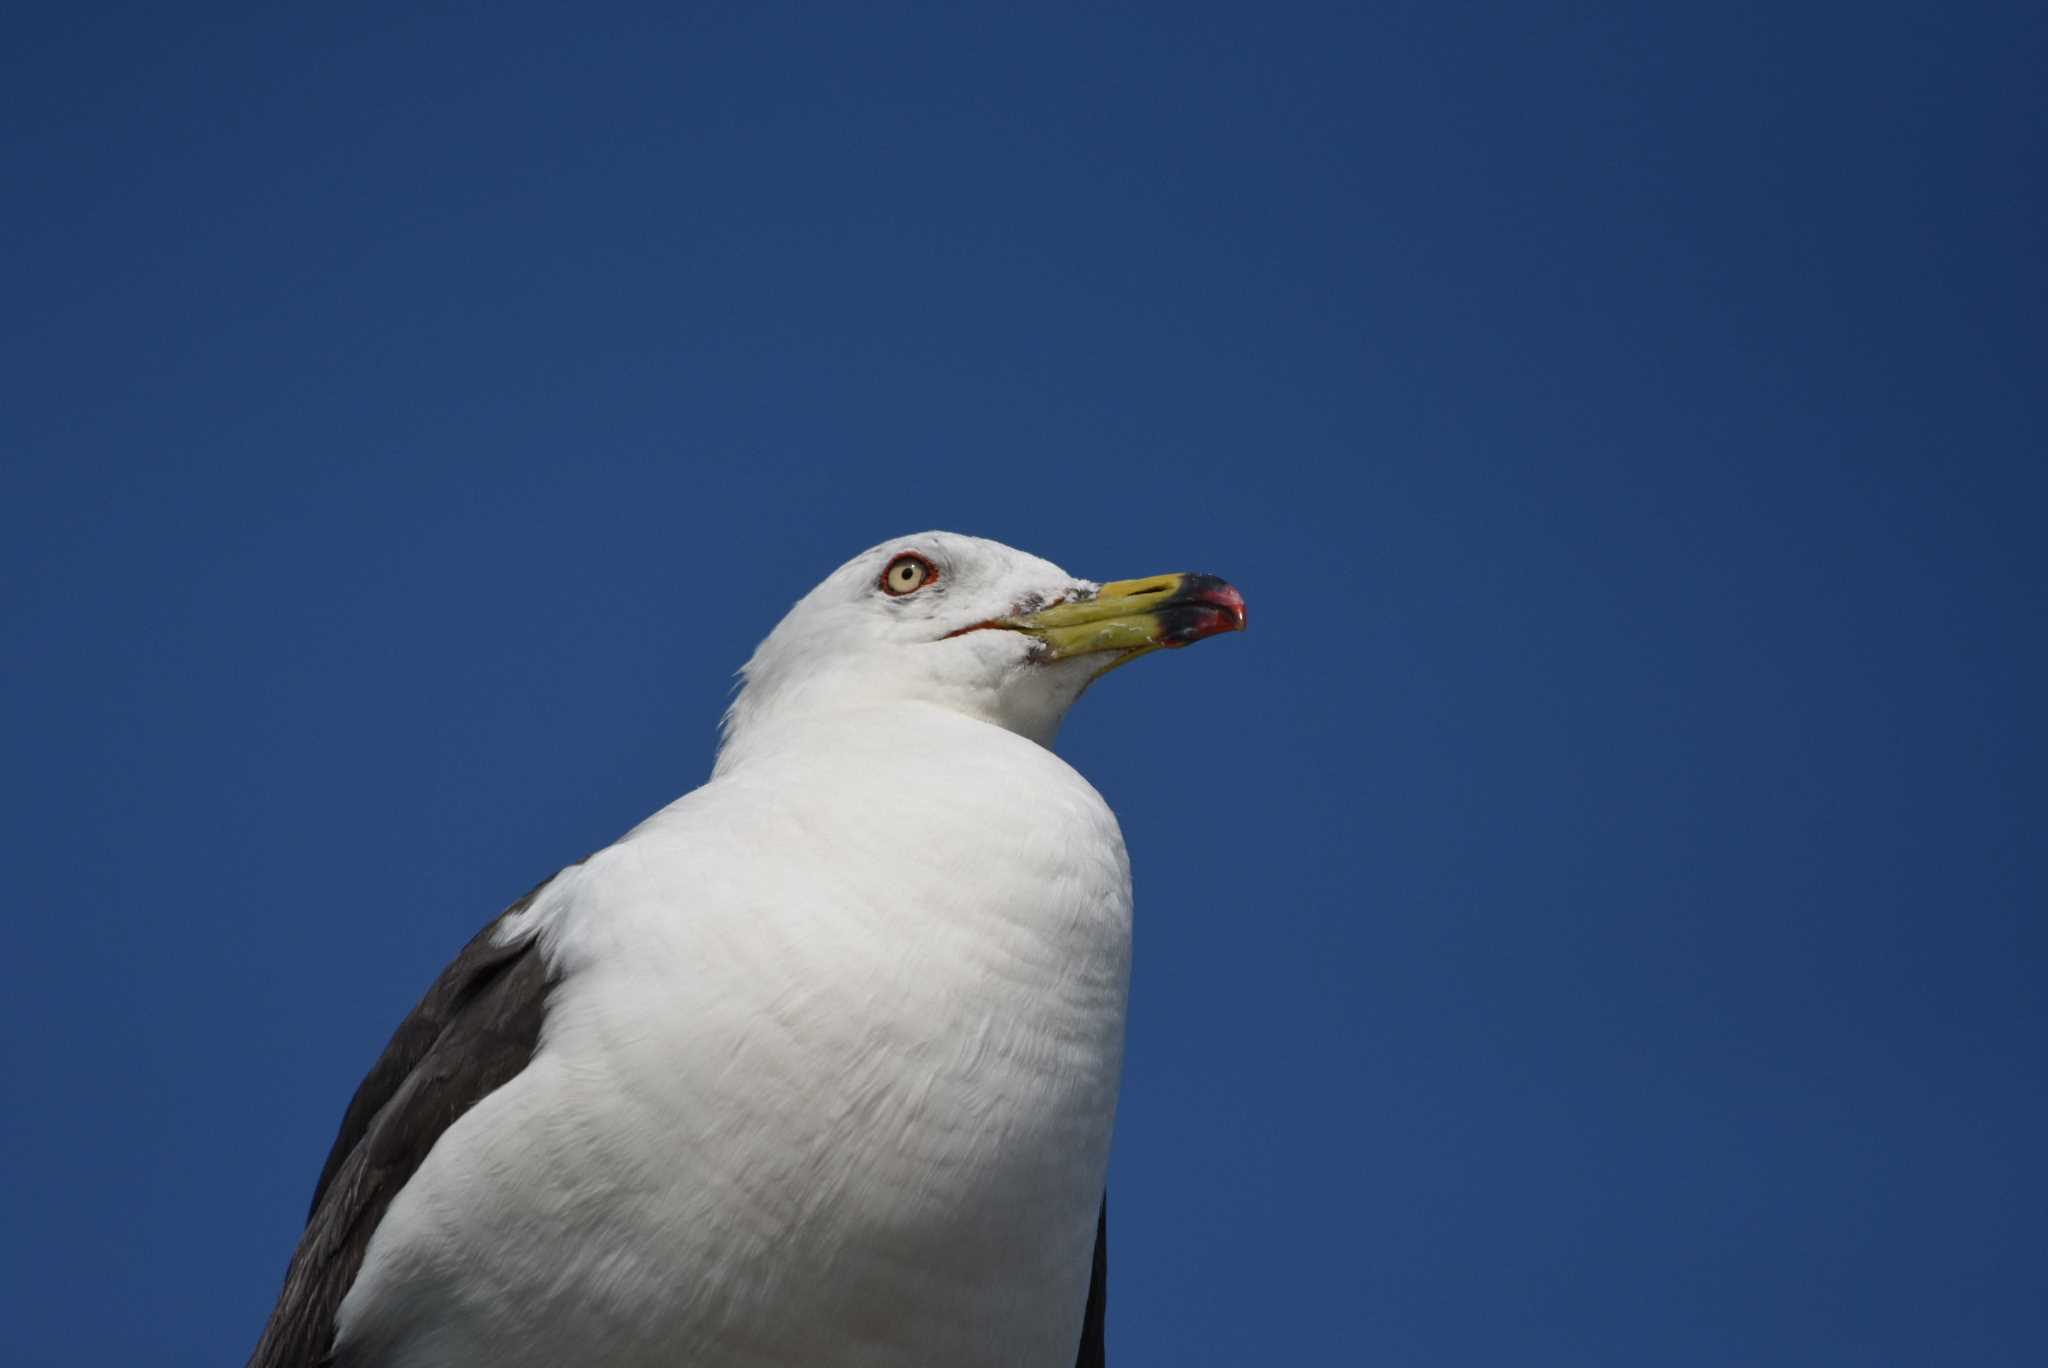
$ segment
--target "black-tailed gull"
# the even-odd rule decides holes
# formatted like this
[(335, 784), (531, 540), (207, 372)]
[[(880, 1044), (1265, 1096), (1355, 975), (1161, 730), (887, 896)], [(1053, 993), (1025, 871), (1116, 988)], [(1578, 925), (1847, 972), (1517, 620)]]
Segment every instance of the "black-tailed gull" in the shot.
[(1097, 585), (993, 541), (933, 532), (889, 541), (852, 559), (797, 603), (746, 664), (711, 780), (519, 900), (467, 945), (398, 1030), (348, 1107), (273, 1316), (251, 1361), (255, 1368), (481, 1366), (991, 1365), (1061, 1367), (1102, 1362), (1106, 1167), (1122, 1057), (1132, 915), (1129, 870), (1117, 821), (1093, 787), (1048, 749), (1066, 710), (1095, 677), (1135, 656), (1245, 625), (1239, 593), (1213, 576), (1171, 575)]

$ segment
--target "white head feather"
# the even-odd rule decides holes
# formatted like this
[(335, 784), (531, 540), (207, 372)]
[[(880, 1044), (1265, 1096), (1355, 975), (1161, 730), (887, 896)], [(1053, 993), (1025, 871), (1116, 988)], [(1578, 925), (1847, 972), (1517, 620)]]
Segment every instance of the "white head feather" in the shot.
[[(741, 688), (726, 715), (718, 768), (723, 771), (756, 735), (786, 721), (845, 710), (905, 703), (929, 703), (1000, 726), (1049, 746), (1071, 703), (1110, 661), (1100, 657), (1048, 661), (1034, 639), (1019, 632), (970, 630), (993, 619), (1021, 615), (1064, 598), (1093, 593), (1099, 587), (1037, 557), (991, 540), (935, 530), (884, 542), (850, 559), (796, 603), (741, 670)], [(892, 594), (882, 581), (890, 565), (906, 555), (929, 562), (931, 577), (912, 592)]]

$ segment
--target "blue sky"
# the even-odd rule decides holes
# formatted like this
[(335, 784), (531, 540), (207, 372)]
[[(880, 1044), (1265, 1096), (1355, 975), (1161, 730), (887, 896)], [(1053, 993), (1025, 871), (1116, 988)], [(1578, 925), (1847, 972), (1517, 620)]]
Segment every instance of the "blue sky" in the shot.
[(14, 975), (1, 1001), (10, 1361), (236, 1363), (255, 1340), (347, 1093), (444, 959), (509, 899), (703, 778), (733, 670), (788, 603), (855, 549), (933, 525), (999, 537), (1094, 577), (1209, 569), (1244, 588), (1252, 630), (1131, 668), (1089, 693), (1061, 745), (1123, 815), (1141, 919), (1128, 1067), (1113, 1174), (1111, 1346), (1119, 1363), (2038, 1364), (2048, 1352), (2043, 809), (2042, 319), (2046, 25), (2034, 7), (1411, 5), (1345, 9), (512, 5), (64, 8), (13, 17), (0, 60), (8, 260), (0, 272), (0, 706)]

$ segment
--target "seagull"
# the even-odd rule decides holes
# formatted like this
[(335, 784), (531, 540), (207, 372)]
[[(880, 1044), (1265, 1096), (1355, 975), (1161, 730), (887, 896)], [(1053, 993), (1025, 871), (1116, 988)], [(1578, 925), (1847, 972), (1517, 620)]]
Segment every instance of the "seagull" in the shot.
[(1132, 906), (1128, 859), (1116, 818), (1094, 788), (1050, 749), (1063, 715), (1093, 680), (1136, 657), (1245, 627), (1243, 596), (1217, 577), (1182, 573), (1096, 584), (995, 541), (936, 531), (886, 542), (851, 559), (798, 601), (744, 665), (710, 780), (520, 898), (467, 944), (402, 1023), (348, 1105), (252, 1368), (498, 1368), (993, 1365), (1051, 1368), (1104, 1363), (1106, 1173), (1125, 1031)]

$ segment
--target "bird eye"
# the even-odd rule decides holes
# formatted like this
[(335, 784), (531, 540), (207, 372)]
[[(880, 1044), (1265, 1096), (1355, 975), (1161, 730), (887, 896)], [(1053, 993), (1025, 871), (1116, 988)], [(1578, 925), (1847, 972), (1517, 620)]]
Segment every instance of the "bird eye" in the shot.
[(883, 573), (880, 587), (891, 596), (901, 596), (914, 592), (938, 577), (936, 567), (926, 558), (915, 553), (903, 553), (892, 559)]

